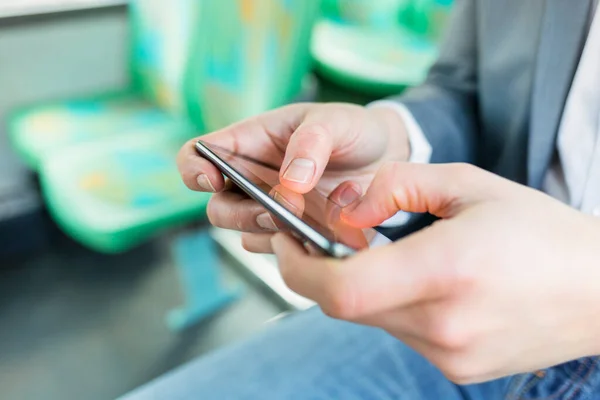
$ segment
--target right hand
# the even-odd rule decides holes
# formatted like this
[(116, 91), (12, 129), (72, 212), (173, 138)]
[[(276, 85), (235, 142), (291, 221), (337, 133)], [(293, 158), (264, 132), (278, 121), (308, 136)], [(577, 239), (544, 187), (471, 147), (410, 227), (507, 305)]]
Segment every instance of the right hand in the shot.
[[(425, 165), (402, 163), (389, 163), (380, 170), (363, 198), (342, 211), (342, 220), (355, 228), (371, 227), (388, 219), (400, 210), (417, 213), (427, 212), (441, 218), (429, 227), (388, 245), (368, 249), (344, 260), (309, 257), (304, 249), (286, 235), (278, 234), (273, 239), (281, 275), (291, 290), (318, 303), (325, 313), (333, 317), (382, 328), (423, 355), (456, 384), (470, 384), (550, 367), (568, 361), (600, 354), (600, 326), (597, 316), (600, 312), (600, 219), (585, 215), (544, 194), (467, 164)], [(595, 358), (576, 362), (584, 369), (594, 365), (586, 374), (596, 371)], [(585, 373), (572, 382), (573, 387), (585, 379)]]
[[(218, 131), (202, 136), (202, 140), (257, 159), (280, 165), (280, 182), (288, 190), (300, 194), (307, 193), (319, 183), (319, 188), (335, 196), (334, 201), (343, 207), (357, 200), (367, 188), (382, 163), (389, 161), (406, 161), (409, 156), (409, 145), (402, 118), (393, 110), (381, 107), (369, 108), (350, 104), (334, 103), (325, 104), (303, 103), (283, 107), (248, 119)], [(276, 228), (270, 216), (264, 208), (254, 201), (236, 192), (226, 191), (223, 177), (217, 168), (196, 153), (195, 144), (199, 137), (185, 143), (178, 156), (178, 166), (184, 182), (192, 190), (217, 193), (212, 197), (208, 207), (208, 217), (212, 224), (218, 227), (246, 232), (241, 239), (246, 250), (256, 252), (271, 252), (270, 238)], [(352, 184), (347, 183), (336, 190), (340, 184), (349, 180)]]

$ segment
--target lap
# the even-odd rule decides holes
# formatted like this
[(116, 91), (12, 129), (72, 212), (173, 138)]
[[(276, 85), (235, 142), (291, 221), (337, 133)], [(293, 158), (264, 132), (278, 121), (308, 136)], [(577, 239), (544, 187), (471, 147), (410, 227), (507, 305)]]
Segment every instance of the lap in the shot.
[(458, 386), (450, 382), (433, 366), (422, 357), (399, 341), (378, 329), (331, 319), (325, 316), (316, 308), (281, 320), (250, 339), (196, 360), (148, 384), (126, 396), (124, 400), (168, 399), (172, 400), (223, 399), (397, 399), (424, 400), (434, 399), (457, 400), (499, 400), (503, 398), (507, 384), (506, 379), (478, 385)]

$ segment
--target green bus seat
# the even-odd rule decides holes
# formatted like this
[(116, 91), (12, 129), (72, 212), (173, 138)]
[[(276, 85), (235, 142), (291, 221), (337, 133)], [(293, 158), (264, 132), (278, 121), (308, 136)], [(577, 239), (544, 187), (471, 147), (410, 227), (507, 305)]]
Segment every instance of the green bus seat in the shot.
[(209, 195), (192, 192), (182, 183), (175, 163), (176, 154), (183, 143), (189, 138), (187, 130), (173, 131), (166, 135), (164, 131), (132, 133), (119, 140), (118, 145), (110, 138), (72, 146), (45, 159), (40, 170), (40, 180), (45, 200), (51, 215), (67, 234), (89, 248), (106, 253), (114, 253), (126, 250), (169, 228), (204, 218), (205, 210)]
[(8, 120), (8, 132), (13, 147), (17, 153), (32, 169), (37, 170), (42, 159), (55, 151), (76, 144), (111, 136), (118, 137), (133, 131), (146, 128), (153, 130), (161, 129), (168, 130), (184, 126), (187, 121), (183, 85), (190, 35), (198, 13), (198, 0), (177, 0), (158, 8), (153, 0), (133, 0), (130, 5), (131, 47), (130, 61), (131, 87), (110, 93), (98, 94), (84, 98), (65, 101), (58, 101), (30, 106), (17, 111)]
[(193, 48), (190, 52), (192, 65), (198, 66), (198, 70), (191, 70), (186, 88), (192, 92), (188, 95), (191, 117), (197, 126), (205, 131), (214, 131), (243, 119), (289, 103), (301, 94), (304, 81), (312, 66), (310, 44), (313, 27), (320, 14), (320, 0), (220, 0), (204, 2), (201, 21), (198, 25)]
[(439, 33), (445, 23), (445, 18), (452, 4), (450, 0), (377, 0), (373, 2), (366, 0), (325, 0), (325, 18), (318, 22), (313, 37), (311, 48), (312, 55), (319, 73), (328, 79), (342, 86), (373, 95), (382, 96), (398, 93), (404, 89), (421, 83), (438, 54)]

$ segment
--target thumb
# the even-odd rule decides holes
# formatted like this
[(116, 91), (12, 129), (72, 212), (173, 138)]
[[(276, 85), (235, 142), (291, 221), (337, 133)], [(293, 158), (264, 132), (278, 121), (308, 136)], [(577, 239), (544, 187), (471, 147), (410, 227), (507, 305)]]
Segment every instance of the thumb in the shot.
[(304, 194), (313, 189), (322, 175), (328, 163), (332, 152), (333, 144), (333, 139), (330, 133), (322, 124), (311, 123), (304, 121), (291, 136), (288, 144), (280, 173), (280, 181), (286, 187), (298, 193)]
[[(280, 181), (282, 185), (298, 193), (304, 194), (313, 189), (319, 181), (329, 163), (333, 153), (349, 154), (359, 145), (364, 145), (364, 153), (373, 153), (373, 149), (362, 143), (365, 139), (358, 128), (364, 117), (359, 117), (363, 111), (363, 107), (337, 104), (317, 105), (308, 108), (287, 143), (285, 153), (280, 172)], [(370, 144), (379, 141), (370, 139)]]
[(449, 218), (455, 215), (466, 206), (490, 197), (492, 193), (498, 191), (494, 187), (496, 177), (474, 166), (466, 164), (428, 164), (390, 163), (385, 165), (378, 171), (365, 196), (342, 211), (342, 217), (345, 222), (358, 227), (370, 227), (379, 225), (400, 211), (415, 213), (423, 213), (427, 212), (441, 218)]

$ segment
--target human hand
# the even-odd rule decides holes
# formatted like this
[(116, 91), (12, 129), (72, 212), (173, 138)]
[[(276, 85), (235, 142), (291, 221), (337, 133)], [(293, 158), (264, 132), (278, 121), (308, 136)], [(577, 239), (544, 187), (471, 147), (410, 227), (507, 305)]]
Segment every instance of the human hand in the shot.
[(541, 193), (468, 165), (422, 165), (397, 163), (386, 165), (377, 175), (365, 196), (342, 211), (345, 221), (357, 227), (375, 226), (400, 210), (412, 212), (429, 212), (443, 218), (431, 226), (393, 244), (364, 251), (344, 261), (309, 256), (293, 241), (282, 233), (272, 239), (283, 278), (292, 290), (317, 302), (326, 313), (333, 317), (383, 328), (425, 356), (453, 381), (462, 384), (482, 381), (547, 367), (600, 352), (598, 309), (600, 305), (600, 222), (592, 217), (587, 217)]
[[(402, 120), (395, 111), (384, 108), (369, 108), (347, 104), (309, 104), (287, 106), (249, 119), (216, 132), (200, 137), (205, 141), (271, 164), (281, 165), (280, 178), (281, 185), (293, 192), (303, 194), (309, 192), (318, 184), (321, 191), (331, 193), (342, 181), (351, 180), (355, 185), (345, 185), (345, 191), (336, 193), (336, 200), (343, 206), (357, 199), (368, 186), (382, 163), (389, 161), (402, 161), (408, 159), (409, 147)], [(208, 206), (208, 216), (212, 224), (219, 227), (247, 232), (242, 238), (243, 245), (248, 250), (258, 252), (271, 252), (270, 237), (277, 228), (272, 218), (262, 206), (241, 194), (231, 191), (224, 191), (225, 184), (221, 173), (209, 162), (198, 155), (194, 147), (198, 137), (185, 144), (178, 156), (178, 166), (185, 184), (192, 190), (216, 192)]]

